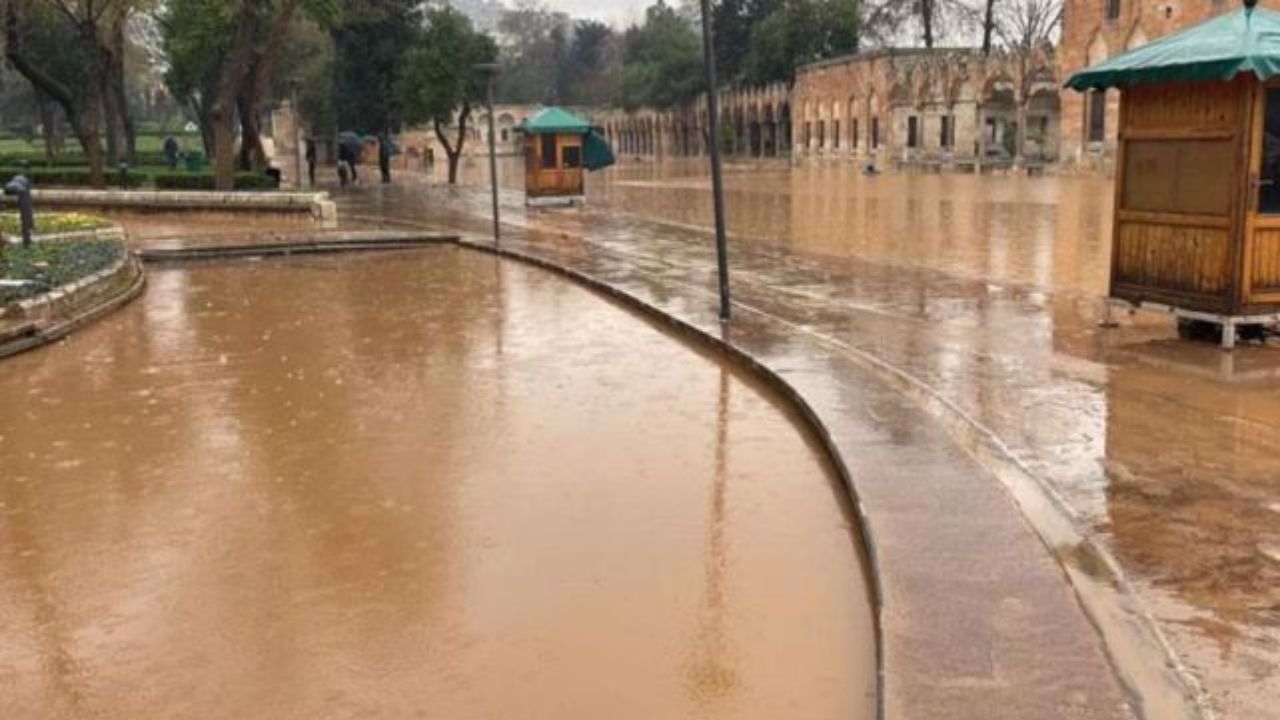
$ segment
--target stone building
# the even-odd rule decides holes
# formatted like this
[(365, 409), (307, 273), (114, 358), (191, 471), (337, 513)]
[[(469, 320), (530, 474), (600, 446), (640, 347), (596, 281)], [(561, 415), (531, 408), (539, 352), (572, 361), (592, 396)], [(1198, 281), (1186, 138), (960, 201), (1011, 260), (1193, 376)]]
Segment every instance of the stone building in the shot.
[[(982, 166), (1049, 163), (1058, 159), (1060, 78), (1051, 48), (1024, 56), (995, 53), (987, 56), (975, 50), (883, 50), (814, 63), (799, 70), (795, 84), (721, 89), (721, 146), (732, 155), (756, 157), (790, 156), (799, 159), (873, 160), (880, 164), (978, 168)], [(641, 110), (633, 112), (614, 110), (587, 113), (604, 131), (620, 156), (661, 157), (704, 155), (711, 134), (707, 129), (704, 97), (683, 107), (665, 111)]]
[(1059, 116), (1059, 78), (1053, 53), (1049, 48), (1023, 56), (997, 53), (986, 55), (971, 49), (911, 50), (870, 52), (816, 63), (800, 69), (791, 95), (796, 115), (793, 153), (798, 157), (815, 156), (857, 157), (895, 165), (981, 166), (1052, 162), (1058, 158)]
[[(1177, 30), (1196, 24), (1216, 15), (1239, 9), (1241, 0), (1065, 0), (1062, 36), (1058, 53), (1061, 65), (1061, 76), (1065, 79), (1078, 70)], [(1116, 91), (1083, 94), (1065, 90), (1062, 103), (1062, 132), (1061, 145), (1064, 162), (1085, 167), (1108, 168), (1115, 151), (1120, 97)], [(1280, 10), (1280, 0), (1259, 0), (1262, 6)]]

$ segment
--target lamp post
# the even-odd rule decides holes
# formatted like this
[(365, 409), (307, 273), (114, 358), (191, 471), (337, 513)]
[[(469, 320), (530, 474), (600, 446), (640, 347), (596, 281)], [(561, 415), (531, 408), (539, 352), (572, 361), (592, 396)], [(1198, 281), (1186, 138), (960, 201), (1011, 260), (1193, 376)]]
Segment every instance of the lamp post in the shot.
[(488, 117), (488, 142), (493, 222), (493, 237), (496, 245), (500, 240), (500, 227), (498, 182), (496, 160), (495, 122), (493, 105), (494, 83), (499, 67), (497, 63), (481, 63), (474, 66), (475, 71), (484, 77), (486, 84), (486, 105)]
[(712, 184), (720, 304), (719, 315), (722, 322), (729, 322), (731, 315), (726, 234), (724, 211), (720, 146), (720, 127), (714, 45), (710, 4), (710, 0), (701, 0), (701, 7), (705, 78), (707, 93), (708, 127)]

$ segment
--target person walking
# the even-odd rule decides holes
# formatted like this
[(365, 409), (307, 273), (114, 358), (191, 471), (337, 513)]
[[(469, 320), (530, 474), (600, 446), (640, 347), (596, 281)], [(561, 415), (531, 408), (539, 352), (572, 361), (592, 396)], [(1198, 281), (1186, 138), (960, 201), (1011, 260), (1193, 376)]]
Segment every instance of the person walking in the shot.
[(315, 138), (309, 136), (304, 139), (305, 151), (305, 159), (307, 166), (309, 186), (314, 187), (316, 183), (315, 170), (316, 170), (317, 150)]
[(163, 153), (168, 170), (172, 172), (176, 170), (179, 162), (180, 148), (178, 142), (172, 136), (168, 136), (163, 143)]
[(378, 149), (379, 167), (381, 175), (381, 180), (383, 184), (389, 184), (391, 181), (391, 169), (390, 164), (392, 156), (399, 151), (392, 142), (387, 132), (383, 131), (378, 137)]

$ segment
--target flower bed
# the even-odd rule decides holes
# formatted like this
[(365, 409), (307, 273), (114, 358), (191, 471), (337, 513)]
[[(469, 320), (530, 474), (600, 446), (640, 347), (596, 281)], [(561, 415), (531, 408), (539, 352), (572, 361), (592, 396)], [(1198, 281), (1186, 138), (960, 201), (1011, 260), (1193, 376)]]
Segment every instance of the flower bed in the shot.
[[(79, 213), (36, 213), (35, 218), (34, 233), (39, 234), (52, 234), (99, 229), (109, 227), (110, 223), (98, 217)], [(21, 231), (20, 221), (18, 213), (0, 213), (0, 235), (19, 235)]]
[[(0, 241), (0, 282), (0, 307), (79, 280), (109, 267), (121, 259), (126, 251), (119, 241), (91, 238), (35, 241), (28, 247), (6, 240)], [(35, 233), (51, 235), (106, 228), (111, 225), (98, 217), (76, 213), (43, 213), (36, 216)], [(0, 213), (0, 234), (15, 235), (20, 232), (18, 217), (13, 213)]]

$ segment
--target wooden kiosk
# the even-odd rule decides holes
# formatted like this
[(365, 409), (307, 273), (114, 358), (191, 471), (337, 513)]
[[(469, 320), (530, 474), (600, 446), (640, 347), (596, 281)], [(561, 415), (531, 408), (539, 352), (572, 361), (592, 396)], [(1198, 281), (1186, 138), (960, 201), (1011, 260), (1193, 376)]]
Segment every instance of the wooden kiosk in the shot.
[(1110, 291), (1113, 304), (1171, 312), (1180, 318), (1180, 329), (1195, 321), (1220, 324), (1223, 348), (1234, 348), (1237, 326), (1280, 322), (1280, 76), (1280, 45), (1270, 39), (1280, 35), (1280, 14), (1254, 7), (1256, 0), (1245, 0), (1244, 7), (1108, 60), (1074, 75), (1067, 86), (1084, 92), (1120, 88), (1121, 102)]
[(572, 202), (585, 196), (585, 172), (606, 167), (614, 163), (614, 156), (605, 139), (585, 120), (561, 108), (544, 108), (516, 128), (524, 134), (525, 184), (527, 201), (560, 199)]

